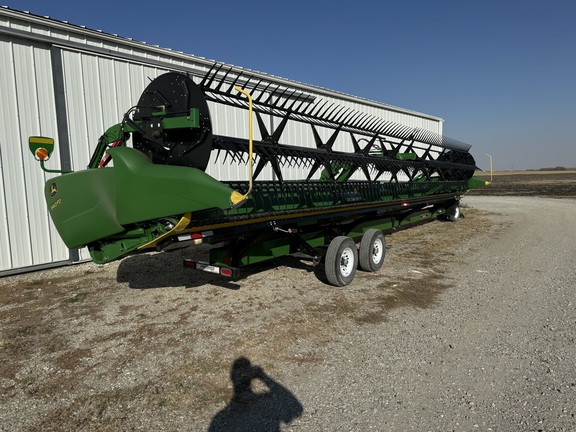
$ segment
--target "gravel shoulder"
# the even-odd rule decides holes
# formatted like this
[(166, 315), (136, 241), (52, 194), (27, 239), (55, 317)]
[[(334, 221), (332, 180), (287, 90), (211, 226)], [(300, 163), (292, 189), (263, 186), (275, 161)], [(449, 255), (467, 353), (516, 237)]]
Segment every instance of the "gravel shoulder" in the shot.
[[(181, 253), (141, 255), (103, 266), (86, 264), (0, 279), (0, 430), (42, 430), (283, 430), (306, 431), (422, 430), (576, 431), (576, 315), (573, 290), (576, 285), (576, 199), (466, 196), (465, 218), (453, 224), (436, 222), (389, 235), (385, 267), (376, 273), (360, 273), (349, 287), (338, 289), (324, 284), (310, 263), (284, 260), (255, 267), (238, 283), (225, 283), (214, 277), (181, 268)], [(259, 367), (247, 399), (235, 401), (230, 369), (243, 357)]]
[(576, 359), (576, 316), (574, 294), (576, 283), (576, 223), (573, 217), (576, 201), (547, 199), (468, 197), (464, 200), (472, 207), (489, 211), (495, 224), (482, 235), (470, 239), (459, 247), (458, 256), (446, 269), (445, 277), (451, 286), (441, 294), (436, 306), (425, 310), (401, 309), (392, 314), (388, 323), (351, 332), (327, 348), (333, 360), (317, 367), (308, 377), (309, 391), (302, 391), (304, 406), (321, 406), (332, 414), (319, 421), (311, 415), (311, 424), (303, 430), (331, 430), (325, 421), (331, 418), (338, 419), (336, 430), (415, 430), (576, 431), (576, 378), (574, 374)]

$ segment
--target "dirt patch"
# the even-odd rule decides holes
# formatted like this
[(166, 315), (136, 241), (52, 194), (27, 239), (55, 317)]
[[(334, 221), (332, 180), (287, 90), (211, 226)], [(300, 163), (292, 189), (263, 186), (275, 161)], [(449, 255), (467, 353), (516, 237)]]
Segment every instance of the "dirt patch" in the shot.
[[(576, 171), (536, 171), (502, 172), (494, 173), (491, 184), (484, 188), (474, 189), (469, 192), (472, 195), (539, 196), (543, 196), (565, 198), (576, 198)], [(477, 176), (486, 180), (490, 180), (490, 173), (477, 173)]]
[(249, 358), (275, 376), (281, 376), (284, 364), (318, 364), (324, 360), (318, 348), (354, 327), (387, 321), (392, 311), (401, 308), (425, 309), (435, 307), (452, 282), (444, 278), (445, 268), (458, 260), (468, 239), (492, 228), (489, 213), (464, 208), (465, 217), (456, 223), (435, 222), (387, 236), (387, 258), (383, 269), (375, 273), (358, 272), (355, 280), (349, 287), (337, 288), (326, 285), (318, 278), (318, 269), (307, 263), (286, 258), (253, 267), (241, 281), (233, 283), (182, 268), (180, 253), (148, 254), (101, 266), (92, 263), (0, 279), (0, 401), (7, 409), (10, 424), (17, 424), (21, 430), (126, 430), (154, 421), (169, 425), (173, 416), (186, 416), (190, 421), (208, 419), (230, 400), (232, 393), (229, 371), (233, 360), (241, 356)]

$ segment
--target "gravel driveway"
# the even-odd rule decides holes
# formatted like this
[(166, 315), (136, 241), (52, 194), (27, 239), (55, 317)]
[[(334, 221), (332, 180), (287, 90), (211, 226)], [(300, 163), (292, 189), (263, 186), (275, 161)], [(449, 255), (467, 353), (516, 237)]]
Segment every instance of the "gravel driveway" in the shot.
[(467, 196), (465, 218), (454, 224), (435, 222), (389, 236), (386, 264), (377, 274), (360, 273), (350, 286), (338, 289), (324, 285), (309, 263), (279, 261), (257, 267), (238, 283), (224, 283), (208, 275), (182, 270), (178, 254), (143, 255), (105, 266), (87, 264), (0, 279), (0, 429), (8, 431), (40, 430), (271, 431), (474, 431), (576, 431), (576, 299), (576, 199)]
[(576, 201), (511, 197), (466, 197), (465, 203), (494, 213), (497, 228), (464, 244), (464, 257), (447, 269), (446, 276), (454, 285), (442, 294), (437, 307), (425, 310), (399, 310), (390, 316), (390, 321), (376, 326), (358, 328), (326, 347), (327, 361), (300, 373), (294, 371), (294, 379), (286, 381), (308, 410), (292, 430), (463, 431), (576, 431)]

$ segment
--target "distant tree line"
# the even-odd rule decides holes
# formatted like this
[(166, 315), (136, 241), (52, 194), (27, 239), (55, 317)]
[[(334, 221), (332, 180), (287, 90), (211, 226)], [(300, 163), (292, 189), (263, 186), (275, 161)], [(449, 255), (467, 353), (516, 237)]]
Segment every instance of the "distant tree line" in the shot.
[(572, 168), (568, 168), (560, 166), (558, 167), (549, 167), (537, 169), (530, 169), (527, 171), (559, 171), (576, 170), (576, 167)]

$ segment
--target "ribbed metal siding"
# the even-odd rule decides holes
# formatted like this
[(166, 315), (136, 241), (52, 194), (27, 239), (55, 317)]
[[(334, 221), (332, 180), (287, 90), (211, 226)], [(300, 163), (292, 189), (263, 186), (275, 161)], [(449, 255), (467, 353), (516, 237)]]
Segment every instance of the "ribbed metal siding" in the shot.
[[(0, 84), (2, 129), (0, 127), (0, 164), (1, 168), (0, 195), (0, 271), (20, 268), (68, 259), (68, 251), (62, 243), (49, 219), (43, 195), (43, 184), (50, 176), (42, 172), (27, 148), (28, 137), (41, 133), (54, 136), (56, 132), (56, 123), (54, 113), (54, 100), (51, 69), (50, 52), (47, 46), (33, 46), (25, 41), (0, 35), (0, 59), (1, 77)], [(59, 167), (59, 159), (56, 153), (50, 162), (52, 167)]]
[(71, 146), (72, 169), (77, 170), (86, 168), (98, 139), (108, 127), (120, 122), (125, 112), (135, 105), (144, 89), (147, 78), (153, 79), (165, 71), (96, 56), (84, 53), (62, 50), (63, 77), (68, 125), (68, 135)]

